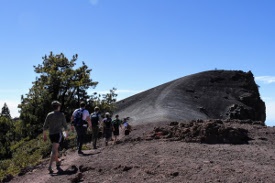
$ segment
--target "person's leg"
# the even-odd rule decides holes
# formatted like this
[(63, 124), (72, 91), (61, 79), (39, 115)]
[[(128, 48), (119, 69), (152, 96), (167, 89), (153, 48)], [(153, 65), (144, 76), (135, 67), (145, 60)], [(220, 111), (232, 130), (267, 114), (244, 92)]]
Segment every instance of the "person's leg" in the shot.
[(109, 128), (106, 132), (106, 146), (108, 146), (108, 142), (111, 140), (112, 136), (112, 132)]
[(109, 135), (107, 130), (106, 129), (105, 136), (105, 146), (108, 146), (108, 140), (109, 136), (108, 138)]
[(54, 144), (55, 152), (55, 159), (56, 163), (59, 163), (61, 160), (58, 158), (59, 154), (58, 149), (60, 144), (56, 143)]
[(83, 131), (81, 127), (79, 129), (79, 143), (78, 152), (82, 152), (83, 138)]
[(117, 135), (114, 135), (114, 144), (116, 144), (117, 139)]
[(105, 141), (105, 146), (108, 146), (108, 138), (106, 136)]
[(80, 140), (80, 134), (79, 127), (74, 128), (76, 129), (77, 137), (76, 136), (77, 142), (77, 150), (79, 150)]
[(98, 140), (99, 127), (95, 127), (94, 132), (94, 149), (96, 149), (97, 140)]
[(93, 146), (95, 146), (95, 127), (92, 127), (92, 136)]
[(79, 152), (82, 152), (82, 147), (84, 143), (86, 135), (86, 130), (88, 130), (84, 127), (80, 127), (79, 134)]
[(99, 132), (99, 127), (96, 127), (95, 140), (95, 146), (97, 144)]
[(60, 144), (61, 143), (64, 141), (62, 133), (60, 133), (59, 136), (58, 143), (56, 143), (55, 147), (57, 152), (56, 159), (55, 157), (56, 165), (57, 166), (61, 166), (61, 160), (59, 158), (59, 151), (58, 153)]
[(52, 147), (52, 151), (50, 160), (49, 167), (52, 167), (53, 160), (54, 161), (58, 159), (58, 150), (59, 144), (57, 143), (53, 143)]

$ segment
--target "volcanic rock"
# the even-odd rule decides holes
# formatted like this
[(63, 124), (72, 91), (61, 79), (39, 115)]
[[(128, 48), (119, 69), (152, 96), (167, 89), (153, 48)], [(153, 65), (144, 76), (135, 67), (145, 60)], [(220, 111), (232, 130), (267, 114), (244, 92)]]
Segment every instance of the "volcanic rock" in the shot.
[(181, 123), (180, 125), (171, 127), (171, 126), (155, 128), (151, 137), (157, 139), (168, 139), (177, 141), (179, 140), (187, 142), (195, 142), (211, 144), (225, 143), (232, 144), (246, 144), (252, 139), (248, 137), (248, 130), (240, 128), (229, 127), (226, 123), (230, 123), (229, 121), (215, 120), (207, 120), (203, 121), (198, 119), (197, 121), (193, 121), (186, 123)]
[(30, 172), (36, 168), (33, 166), (28, 166), (22, 169), (21, 170), (18, 175), (18, 176), (22, 176), (29, 172)]
[(81, 182), (82, 178), (83, 178), (83, 174), (82, 173), (78, 173), (74, 178), (70, 179), (71, 181), (71, 183), (76, 183)]
[(15, 177), (13, 175), (9, 174), (5, 176), (2, 181), (0, 181), (1, 182), (6, 183), (4, 182), (9, 182)]
[(86, 166), (84, 165), (80, 165), (79, 167), (79, 171), (82, 173), (92, 170), (95, 170), (95, 168)]

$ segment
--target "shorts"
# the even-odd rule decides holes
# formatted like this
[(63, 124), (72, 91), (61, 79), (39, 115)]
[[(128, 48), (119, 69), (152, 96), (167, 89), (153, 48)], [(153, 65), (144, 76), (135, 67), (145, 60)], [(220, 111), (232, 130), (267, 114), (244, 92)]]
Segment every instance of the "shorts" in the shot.
[(60, 144), (63, 140), (63, 136), (61, 132), (57, 134), (55, 134), (49, 135), (49, 137), (52, 143), (56, 143)]
[(110, 129), (104, 129), (104, 136), (106, 139), (110, 139), (112, 136), (112, 130)]
[(116, 130), (113, 132), (114, 136), (119, 136), (119, 130)]
[(125, 135), (128, 136), (130, 132), (129, 130), (125, 130)]

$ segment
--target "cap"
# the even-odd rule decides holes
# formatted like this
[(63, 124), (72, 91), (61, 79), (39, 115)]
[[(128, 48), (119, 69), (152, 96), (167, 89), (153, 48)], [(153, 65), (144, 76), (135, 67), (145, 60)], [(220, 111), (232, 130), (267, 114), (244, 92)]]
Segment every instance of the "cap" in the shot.
[(61, 106), (61, 103), (58, 101), (54, 101), (50, 104), (53, 106)]

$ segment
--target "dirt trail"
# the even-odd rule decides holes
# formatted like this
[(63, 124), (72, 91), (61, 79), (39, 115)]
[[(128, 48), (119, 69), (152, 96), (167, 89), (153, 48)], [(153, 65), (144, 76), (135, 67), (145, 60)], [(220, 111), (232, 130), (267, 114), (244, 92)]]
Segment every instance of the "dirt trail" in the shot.
[[(54, 169), (55, 173), (52, 175), (49, 174), (47, 169), (48, 167), (48, 161), (44, 161), (39, 165), (37, 169), (33, 170), (32, 173), (28, 173), (27, 175), (21, 177), (17, 177), (11, 182), (18, 183), (32, 183), (30, 182), (37, 183), (42, 183), (50, 181), (51, 183), (50, 179), (56, 177), (57, 175), (56, 173), (57, 171), (54, 164)], [(77, 162), (80, 157), (76, 153), (70, 152), (72, 153), (68, 153), (65, 157), (62, 157), (62, 164), (61, 169), (64, 170), (65, 170), (71, 166), (76, 160)]]
[[(167, 141), (166, 139), (154, 140), (129, 141), (120, 143), (115, 146), (111, 145), (107, 147), (102, 146), (96, 150), (85, 151), (86, 156), (79, 156), (74, 152), (68, 153), (61, 168), (65, 170), (73, 165), (77, 167), (83, 166), (82, 182), (101, 183), (110, 183), (131, 182), (135, 183), (146, 182), (228, 182), (232, 183), (243, 182), (274, 182), (275, 170), (275, 128), (244, 124), (240, 125), (233, 125), (249, 130), (249, 136), (254, 139), (245, 145), (216, 144), (214, 145), (195, 143), (188, 143), (180, 141)], [(79, 175), (79, 171), (71, 175), (69, 171), (62, 175), (49, 175), (47, 171), (47, 165), (45, 164), (33, 172), (21, 177), (16, 177), (12, 182), (16, 183), (45, 182), (53, 183), (66, 182), (71, 182), (71, 179)], [(148, 128), (148, 126), (141, 126), (132, 133), (133, 137), (141, 136)]]

